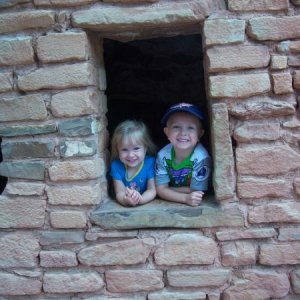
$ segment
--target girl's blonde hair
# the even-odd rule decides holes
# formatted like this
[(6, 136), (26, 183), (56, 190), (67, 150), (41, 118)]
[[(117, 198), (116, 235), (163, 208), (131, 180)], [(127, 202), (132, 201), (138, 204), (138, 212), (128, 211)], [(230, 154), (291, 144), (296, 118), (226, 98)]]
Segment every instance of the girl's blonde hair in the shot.
[(154, 156), (156, 153), (156, 147), (152, 140), (148, 129), (146, 125), (142, 121), (132, 120), (127, 120), (122, 122), (118, 125), (114, 131), (111, 142), (111, 160), (119, 158), (118, 149), (119, 145), (124, 141), (128, 141), (134, 143), (141, 142), (147, 150), (147, 154)]

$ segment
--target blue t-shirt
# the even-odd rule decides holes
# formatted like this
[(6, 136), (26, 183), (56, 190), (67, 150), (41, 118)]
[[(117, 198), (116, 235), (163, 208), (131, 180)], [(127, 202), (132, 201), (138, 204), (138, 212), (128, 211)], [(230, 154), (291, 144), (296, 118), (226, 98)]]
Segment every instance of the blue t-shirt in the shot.
[(115, 180), (121, 180), (125, 186), (136, 190), (142, 194), (147, 190), (147, 186), (148, 180), (154, 178), (155, 174), (155, 157), (146, 156), (144, 160), (143, 164), (140, 170), (135, 175), (128, 179), (126, 168), (124, 164), (118, 159), (112, 161), (110, 172), (111, 177)]

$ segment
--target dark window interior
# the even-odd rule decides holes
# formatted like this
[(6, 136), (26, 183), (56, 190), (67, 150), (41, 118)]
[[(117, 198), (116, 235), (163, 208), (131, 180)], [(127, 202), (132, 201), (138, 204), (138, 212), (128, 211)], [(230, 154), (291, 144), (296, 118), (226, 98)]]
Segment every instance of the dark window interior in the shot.
[[(8, 178), (3, 176), (0, 176), (0, 194), (2, 194), (3, 190), (4, 190), (8, 180)], [(0, 136), (0, 163), (1, 163), (3, 159), (2, 155), (1, 146), (2, 140)]]

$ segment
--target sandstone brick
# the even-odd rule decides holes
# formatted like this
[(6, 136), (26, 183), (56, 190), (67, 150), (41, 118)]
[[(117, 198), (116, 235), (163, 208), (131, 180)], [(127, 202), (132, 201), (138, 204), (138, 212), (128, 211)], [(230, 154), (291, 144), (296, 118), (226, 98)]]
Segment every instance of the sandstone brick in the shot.
[(272, 123), (270, 122), (266, 123), (262, 123), (258, 122), (254, 123), (244, 122), (244, 123), (235, 129), (233, 135), (234, 139), (239, 142), (244, 143), (251, 143), (254, 141), (270, 141), (279, 139), (280, 135), (280, 124), (278, 123)]
[(272, 55), (271, 58), (271, 69), (274, 70), (279, 70), (286, 69), (287, 67), (287, 56), (281, 55)]
[(262, 147), (251, 146), (243, 148), (239, 147), (236, 150), (236, 159), (237, 171), (239, 175), (270, 175), (283, 174), (287, 173), (291, 170), (297, 169), (300, 165), (300, 155), (288, 146), (284, 145), (280, 146), (268, 146)]
[(101, 200), (101, 190), (99, 184), (92, 185), (91, 183), (87, 185), (79, 185), (57, 186), (46, 186), (46, 190), (48, 198), (48, 202), (53, 205), (94, 205), (98, 204)]
[(294, 71), (293, 78), (293, 84), (294, 88), (299, 90), (300, 88), (300, 71)]
[(245, 21), (236, 19), (215, 19), (213, 20), (206, 20), (204, 24), (204, 37), (205, 45), (208, 46), (222, 44), (243, 43), (245, 39)]
[(287, 228), (279, 228), (279, 233), (278, 240), (281, 241), (291, 241), (300, 240), (300, 229), (297, 227), (289, 227)]
[(18, 4), (25, 3), (27, 3), (31, 1), (29, 0), (2, 0), (0, 4), (0, 7), (3, 8), (14, 6)]
[(159, 0), (103, 0), (103, 2), (108, 3), (152, 3), (159, 2)]
[(213, 114), (212, 115), (212, 126), (214, 130), (212, 135), (213, 147), (213, 160), (215, 163), (214, 168), (213, 183), (215, 191), (215, 196), (218, 201), (230, 198), (234, 196), (235, 183), (234, 164), (233, 157), (233, 153), (231, 139), (229, 132), (229, 121), (228, 112), (226, 104), (213, 104), (212, 107)]
[(59, 245), (61, 248), (61, 245), (75, 244), (79, 244), (84, 242), (84, 232), (80, 231), (73, 231), (67, 230), (69, 231), (42, 231), (40, 234), (40, 244), (44, 246), (53, 245)]
[(47, 293), (77, 293), (92, 292), (100, 290), (104, 284), (103, 280), (97, 272), (93, 271), (75, 271), (71, 272), (46, 272), (43, 279), (43, 290)]
[(288, 59), (288, 66), (291, 67), (299, 67), (300, 65), (300, 60), (298, 56), (289, 56)]
[(74, 87), (82, 87), (92, 85), (96, 85), (96, 79), (97, 79), (95, 67), (89, 63), (78, 63), (76, 64), (51, 66), (40, 68), (23, 75), (20, 74), (18, 77), (18, 87), (23, 91), (33, 91), (43, 89), (64, 89)]
[(104, 168), (105, 168), (103, 160), (99, 159), (94, 160), (76, 161), (68, 161), (54, 162), (49, 168), (49, 176), (51, 181), (62, 181), (83, 180), (94, 179), (98, 178), (102, 174), (104, 174)]
[(297, 177), (294, 179), (293, 186), (297, 196), (300, 197), (300, 177)]
[[(252, 96), (258, 95), (271, 91), (271, 85), (268, 73), (259, 73), (257, 74), (251, 74), (229, 75), (225, 75), (209, 76), (209, 93), (212, 98), (246, 98)], [(237, 89), (236, 87), (240, 87)]]
[(64, 141), (60, 143), (59, 148), (60, 153), (62, 157), (81, 157), (90, 156), (94, 155), (97, 151), (97, 146), (95, 141), (93, 140), (89, 140), (91, 141)]
[(293, 270), (291, 273), (291, 281), (293, 289), (293, 290), (296, 294), (300, 294), (300, 270)]
[(294, 242), (293, 243), (285, 244), (264, 244), (260, 246), (259, 261), (260, 264), (264, 265), (273, 266), (291, 264), (299, 264), (300, 260), (300, 243)]
[(228, 0), (228, 6), (229, 10), (234, 11), (268, 11), (287, 10), (289, 7), (289, 1), (287, 0), (266, 0), (262, 1), (250, 0)]
[(47, 251), (45, 250), (40, 252), (40, 265), (43, 267), (49, 268), (54, 267), (73, 267), (78, 265), (78, 263), (75, 252), (66, 250), (53, 250)]
[(230, 277), (230, 270), (220, 269), (215, 269), (213, 270), (168, 270), (167, 275), (168, 281), (170, 286), (178, 288), (195, 287), (201, 288), (206, 287), (220, 287), (224, 285), (228, 281)]
[(156, 264), (161, 265), (183, 265), (181, 264), (199, 265), (212, 264), (217, 256), (217, 246), (215, 242), (211, 239), (206, 237), (195, 234), (174, 234), (167, 239), (162, 245), (158, 247), (154, 254)]
[(250, 223), (270, 223), (275, 222), (300, 223), (300, 203), (289, 202), (291, 203), (286, 203), (270, 204), (257, 206), (249, 209), (248, 219)]
[(40, 6), (50, 6), (57, 7), (74, 6), (78, 6), (88, 4), (95, 2), (97, 1), (95, 0), (56, 0), (35, 0), (35, 5)]
[(91, 114), (97, 112), (97, 106), (99, 106), (98, 95), (96, 91), (92, 90), (78, 90), (72, 91), (61, 92), (57, 94), (53, 95), (51, 102), (51, 111), (54, 116), (59, 117), (66, 117), (79, 116)]
[(27, 198), (23, 197), (11, 198), (0, 196), (0, 228), (38, 228), (43, 226), (45, 218), (46, 201), (41, 199)]
[(88, 40), (85, 32), (65, 32), (63, 33), (50, 33), (45, 36), (40, 36), (37, 40), (37, 53), (38, 59), (44, 63), (65, 62), (75, 60), (87, 60), (88, 56)]
[(164, 285), (162, 279), (163, 275), (162, 271), (158, 270), (153, 270), (149, 269), (145, 270), (139, 270), (133, 269), (135, 270), (109, 270), (105, 272), (107, 287), (108, 291), (115, 293), (134, 292), (149, 291), (153, 291), (157, 290), (162, 289)]
[(218, 292), (209, 292), (207, 295), (207, 300), (220, 300), (221, 298), (221, 294)]
[(297, 6), (300, 6), (300, 1), (298, 0), (291, 0), (292, 3)]
[(274, 117), (279, 116), (286, 116), (295, 114), (295, 109), (294, 104), (292, 99), (287, 101), (274, 101), (267, 97), (252, 97), (250, 102), (236, 103), (229, 105), (228, 109), (231, 115), (232, 115), (238, 119), (244, 120), (253, 119), (262, 119)]
[(37, 258), (40, 250), (40, 246), (37, 238), (33, 234), (25, 232), (18, 232), (14, 233), (8, 233), (0, 237), (0, 256), (1, 254), (0, 267), (3, 268), (33, 268), (38, 267), (38, 262)]
[(293, 91), (292, 81), (292, 77), (290, 73), (277, 73), (271, 75), (273, 87), (273, 90), (275, 94), (281, 94), (292, 93)]
[(10, 121), (33, 120), (44, 120), (47, 116), (47, 112), (45, 104), (44, 99), (41, 95), (27, 95), (25, 96), (5, 97), (0, 100), (0, 104), (1, 108), (0, 113), (0, 122)]
[(257, 300), (258, 299), (281, 298), (288, 294), (290, 286), (289, 281), (287, 275), (271, 271), (249, 270), (250, 271), (241, 271), (239, 276), (232, 281), (232, 285), (224, 291), (223, 296), (224, 300), (237, 299)]
[[(249, 20), (249, 25), (247, 29), (247, 32), (250, 37), (256, 40), (273, 40), (277, 41), (291, 39), (295, 39), (300, 37), (300, 16), (275, 17), (271, 16), (266, 16), (262, 17), (256, 17)], [(273, 29), (276, 28), (276, 30)]]
[(207, 57), (208, 65), (208, 72), (226, 72), (235, 70), (244, 69), (260, 68), (268, 66), (270, 60), (270, 56), (268, 48), (263, 46), (235, 45), (236, 46), (219, 47), (215, 47), (208, 49), (206, 53)]
[(84, 212), (78, 211), (70, 211), (62, 210), (64, 211), (60, 211), (50, 212), (50, 221), (51, 225), (55, 228), (64, 228), (62, 229), (69, 228), (83, 228), (86, 226), (87, 220), (86, 215)]
[(216, 232), (216, 236), (218, 240), (223, 241), (228, 240), (249, 239), (256, 239), (271, 238), (277, 236), (277, 231), (273, 228), (259, 228), (257, 229), (237, 230), (229, 230), (218, 232)]
[(41, 196), (44, 194), (45, 190), (45, 185), (44, 183), (30, 182), (9, 182), (6, 186), (6, 191), (7, 193), (12, 195), (29, 196)]
[(0, 40), (0, 66), (22, 65), (26, 64), (30, 64), (34, 62), (34, 53), (32, 45), (32, 37), (19, 37), (17, 38), (8, 38)]
[(1, 281), (0, 290), (0, 295), (17, 296), (33, 295), (37, 295), (41, 293), (42, 291), (42, 284), (41, 280), (34, 278), (28, 278), (23, 276), (19, 276), (17, 275), (4, 272), (0, 272), (0, 283)]
[(25, 10), (27, 11), (1, 14), (0, 21), (0, 34), (7, 33), (22, 31), (28, 29), (45, 28), (51, 26), (55, 24), (55, 12), (50, 11), (46, 10)]
[(237, 242), (233, 242), (227, 243), (222, 246), (222, 252), (221, 256), (223, 266), (234, 266), (251, 265), (255, 265), (256, 261), (256, 247), (253, 243), (244, 241), (239, 241)]
[(42, 158), (53, 157), (54, 155), (55, 141), (33, 140), (19, 141), (9, 141), (2, 144), (2, 150), (3, 158), (8, 159), (12, 159), (33, 158)]
[(105, 243), (98, 245), (88, 247), (81, 250), (78, 254), (78, 258), (81, 264), (91, 266), (119, 265), (129, 265), (141, 263), (145, 263), (154, 245), (154, 240), (151, 238), (147, 238), (145, 239), (134, 239)]
[(275, 180), (269, 179), (261, 179), (259, 178), (255, 179), (245, 178), (241, 178), (237, 183), (238, 198), (243, 198), (258, 199), (266, 197), (279, 198), (286, 198), (290, 195), (291, 189), (289, 182), (279, 179)]
[(108, 231), (101, 229), (99, 230), (94, 230), (91, 232), (87, 232), (85, 236), (86, 240), (91, 241), (101, 240), (103, 238), (136, 238), (138, 235), (138, 230), (134, 230), (124, 231), (126, 230), (118, 231), (114, 231), (112, 230)]
[(45, 162), (39, 161), (23, 161), (25, 162), (19, 161), (21, 162), (2, 162), (0, 165), (0, 175), (7, 177), (16, 178), (27, 179), (40, 180), (44, 180), (45, 166)]
[(43, 134), (52, 133), (56, 132), (56, 125), (54, 124), (33, 125), (29, 125), (25, 124), (23, 125), (10, 125), (12, 126), (6, 125), (0, 128), (0, 135), (3, 136), (11, 137), (27, 135), (38, 135)]
[(12, 90), (13, 88), (13, 79), (12, 72), (1, 72), (0, 75), (0, 92), (7, 92)]
[(148, 300), (179, 300), (183, 299), (188, 300), (206, 300), (206, 293), (202, 292), (181, 291), (175, 291), (161, 290), (163, 291), (154, 292), (150, 292), (148, 295)]

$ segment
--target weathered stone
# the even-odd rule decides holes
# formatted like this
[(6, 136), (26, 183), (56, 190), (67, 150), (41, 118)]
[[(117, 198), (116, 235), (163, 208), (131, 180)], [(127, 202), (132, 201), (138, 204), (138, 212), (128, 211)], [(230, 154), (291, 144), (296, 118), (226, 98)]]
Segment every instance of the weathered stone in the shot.
[(253, 300), (275, 298), (281, 298), (288, 294), (290, 286), (288, 278), (286, 274), (282, 274), (268, 271), (250, 270), (252, 271), (242, 271), (238, 278), (234, 279), (231, 286), (223, 292), (223, 296), (224, 300), (242, 299)]
[(286, 69), (287, 67), (287, 60), (288, 62), (287, 56), (279, 55), (272, 55), (271, 58), (271, 69), (274, 70), (279, 70)]
[(277, 73), (271, 75), (272, 80), (273, 88), (274, 93), (279, 95), (281, 94), (292, 93), (293, 91), (292, 81), (292, 77), (290, 73)]
[(104, 168), (105, 168), (103, 160), (99, 159), (94, 160), (76, 161), (60, 161), (54, 162), (49, 168), (49, 176), (51, 181), (79, 180), (95, 179), (104, 174)]
[(40, 95), (27, 95), (25, 96), (19, 96), (6, 98), (2, 98), (0, 101), (1, 110), (0, 111), (0, 122), (10, 121), (33, 120), (44, 120), (47, 116), (47, 112), (43, 97)]
[(28, 135), (38, 135), (43, 134), (52, 133), (56, 132), (56, 125), (54, 124), (46, 124), (44, 125), (14, 125), (10, 126), (8, 125), (1, 127), (0, 128), (0, 135), (10, 137)]
[(71, 6), (75, 6), (86, 5), (97, 1), (95, 0), (34, 0), (35, 5), (40, 6), (47, 6), (60, 7)]
[(95, 67), (89, 63), (78, 63), (76, 64), (66, 65), (50, 66), (42, 68), (37, 69), (26, 74), (18, 76), (18, 86), (20, 90), (25, 91), (33, 91), (43, 89), (64, 89), (74, 87), (80, 87), (92, 85), (96, 85), (96, 79), (97, 79)]
[(134, 239), (119, 241), (111, 242), (84, 248), (78, 253), (78, 258), (81, 264), (91, 266), (121, 265), (130, 265), (134, 264), (145, 263), (150, 254), (150, 252), (155, 244), (153, 238), (147, 238), (145, 239)]
[(283, 244), (262, 244), (260, 247), (259, 259), (259, 263), (263, 265), (274, 266), (280, 265), (295, 264), (299, 264), (300, 262), (300, 243), (294, 242), (295, 243)]
[(245, 39), (245, 21), (236, 19), (212, 19), (214, 20), (207, 19), (204, 24), (204, 37), (205, 45), (208, 46), (222, 44), (243, 43)]
[(214, 163), (213, 183), (215, 192), (216, 200), (220, 201), (226, 199), (233, 197), (234, 193), (235, 179), (234, 168), (233, 153), (231, 139), (229, 132), (229, 123), (228, 112), (226, 104), (213, 104), (212, 107), (213, 114), (212, 115), (212, 131), (213, 159)]
[(54, 155), (55, 141), (29, 140), (24, 141), (9, 141), (2, 144), (2, 150), (3, 158), (8, 159), (12, 159), (33, 158), (42, 158), (53, 157)]
[(167, 265), (198, 264), (212, 264), (217, 256), (217, 246), (215, 242), (211, 239), (197, 234), (175, 234), (168, 238), (162, 245), (158, 247), (154, 254), (156, 264), (161, 265)]
[(138, 236), (138, 230), (120, 231), (108, 231), (101, 229), (99, 230), (94, 231), (90, 232), (87, 232), (85, 236), (86, 240), (91, 241), (95, 241), (99, 239), (108, 238), (137, 238)]
[(293, 227), (289, 227), (291, 228), (279, 228), (279, 233), (278, 240), (281, 241), (289, 241), (300, 240), (300, 229), (299, 227), (295, 228)]
[(76, 293), (93, 292), (101, 289), (104, 285), (103, 279), (101, 277), (97, 272), (93, 271), (74, 271), (72, 272), (46, 272), (43, 279), (43, 290), (47, 293)]
[(288, 59), (288, 66), (293, 67), (299, 67), (300, 65), (300, 58), (297, 56), (290, 56)]
[(163, 291), (154, 292), (150, 292), (148, 295), (148, 300), (183, 300), (181, 299), (190, 300), (206, 300), (206, 293), (202, 292), (181, 291), (175, 291), (161, 290)]
[(45, 166), (45, 162), (41, 161), (25, 161), (21, 162), (2, 162), (0, 165), (0, 175), (7, 177), (16, 178), (27, 179), (40, 180), (44, 180)]
[(296, 294), (300, 294), (300, 270), (295, 270), (291, 272), (291, 282), (292, 284), (293, 290)]
[(292, 170), (297, 169), (300, 165), (300, 155), (290, 147), (286, 145), (280, 145), (276, 146), (268, 146), (262, 147), (252, 146), (241, 148), (239, 146), (236, 150), (236, 161), (237, 171), (239, 175), (269, 175), (284, 174)]
[(229, 10), (234, 11), (268, 11), (287, 10), (289, 7), (289, 1), (287, 0), (265, 0), (261, 1), (251, 0), (228, 0), (228, 6)]
[(12, 72), (4, 72), (0, 73), (0, 92), (4, 92), (11, 91), (13, 88), (13, 79)]
[(32, 234), (24, 232), (18, 232), (14, 233), (9, 233), (1, 236), (0, 241), (0, 256), (1, 254), (0, 267), (3, 268), (25, 268), (29, 267), (33, 268), (38, 266), (38, 262), (37, 258), (40, 250), (40, 246), (37, 238), (35, 238)]
[(9, 182), (6, 186), (6, 192), (9, 194), (13, 195), (30, 196), (41, 196), (44, 194), (45, 190), (45, 184), (43, 183), (29, 182)]
[(235, 129), (233, 135), (234, 139), (239, 142), (244, 143), (251, 143), (254, 141), (269, 141), (276, 140), (280, 138), (280, 124), (278, 123), (270, 123), (272, 122), (264, 123), (250, 123), (244, 122), (244, 123)]
[(167, 26), (185, 26), (193, 24), (197, 24), (208, 16), (210, 12), (210, 6), (207, 0), (194, 1), (187, 1), (175, 3), (166, 2), (159, 5), (159, 10), (155, 5), (144, 6), (142, 9), (134, 6), (125, 6), (121, 7), (115, 6), (109, 6), (94, 7), (86, 10), (78, 11), (72, 13), (72, 22), (73, 26), (82, 28), (91, 29), (98, 31), (110, 32), (127, 31), (133, 31), (145, 29), (153, 31), (160, 29)]
[(48, 202), (53, 205), (94, 205), (98, 204), (101, 200), (101, 190), (99, 184), (94, 185), (90, 184), (82, 186), (78, 185), (62, 186), (47, 186), (46, 190), (48, 198)]
[(22, 197), (13, 198), (9, 198), (4, 196), (0, 196), (0, 228), (38, 228), (43, 226), (45, 219), (46, 201), (41, 199), (21, 198)]
[(44, 246), (56, 244), (62, 246), (60, 245), (69, 244), (79, 244), (84, 242), (84, 232), (80, 231), (42, 231), (40, 234), (40, 244)]
[(300, 1), (298, 0), (291, 0), (292, 3), (297, 6), (300, 6)]
[(103, 0), (103, 2), (108, 3), (132, 3), (130, 4), (135, 3), (153, 3), (161, 1), (159, 0)]
[(294, 71), (293, 78), (293, 84), (294, 88), (299, 90), (300, 88), (300, 71)]
[(47, 268), (52, 267), (73, 267), (78, 265), (78, 263), (75, 252), (66, 250), (54, 250), (50, 251), (40, 251), (40, 265)]
[(123, 229), (152, 228), (176, 227), (174, 228), (195, 228), (229, 226), (244, 226), (243, 213), (236, 207), (228, 207), (223, 209), (212, 204), (212, 200), (202, 202), (201, 206), (197, 207), (187, 207), (186, 205), (173, 203), (166, 201), (155, 200), (145, 205), (132, 208), (124, 207), (113, 201), (109, 201), (101, 205), (90, 214), (91, 221), (105, 229)]
[[(283, 40), (300, 38), (300, 16), (275, 17), (271, 16), (265, 16), (263, 17), (256, 17), (249, 20), (249, 24), (247, 30), (248, 35), (252, 38), (256, 40), (273, 40), (278, 41)], [(276, 28), (276, 30), (273, 29)]]
[(108, 291), (116, 293), (121, 292), (127, 292), (152, 291), (162, 289), (164, 285), (162, 280), (163, 272), (159, 270), (153, 270), (149, 269), (145, 270), (139, 270), (133, 269), (135, 270), (109, 270), (105, 272), (107, 287)]
[(18, 4), (25, 3), (27, 3), (31, 1), (29, 0), (2, 0), (0, 3), (0, 7), (3, 8), (14, 6)]
[(207, 50), (206, 55), (207, 53), (208, 71), (211, 72), (225, 72), (242, 69), (246, 69), (259, 68), (268, 66), (270, 60), (270, 56), (269, 51), (267, 47), (261, 46), (242, 45), (240, 46), (214, 47)]
[(51, 106), (51, 111), (55, 117), (66, 117), (79, 116), (91, 114), (97, 112), (97, 107), (99, 104), (98, 97), (99, 95), (93, 90), (78, 90), (74, 91), (69, 91), (63, 92), (56, 94), (52, 97)]
[(21, 31), (28, 29), (33, 29), (49, 27), (49, 26), (54, 25), (55, 21), (55, 12), (50, 11), (46, 10), (35, 10), (27, 11), (1, 14), (0, 19), (0, 34)]
[(253, 119), (264, 119), (268, 117), (284, 116), (291, 115), (295, 114), (295, 109), (294, 104), (287, 101), (274, 101), (267, 97), (254, 97), (251, 101), (247, 102), (239, 103), (234, 103), (233, 105), (229, 105), (228, 109), (231, 115), (237, 118), (242, 120)]
[(300, 128), (300, 121), (297, 119), (293, 119), (285, 122), (281, 122), (283, 123), (281, 124), (283, 128), (294, 129)]
[(250, 178), (241, 178), (237, 183), (238, 198), (243, 198), (258, 199), (266, 197), (282, 198), (286, 198), (290, 195), (291, 191), (290, 184), (285, 180), (277, 179), (267, 179), (261, 178), (263, 179), (257, 178), (254, 179)]
[(295, 192), (298, 197), (300, 197), (300, 177), (296, 177), (294, 180), (293, 185)]
[(259, 95), (271, 91), (271, 85), (268, 73), (259, 73), (257, 74), (249, 74), (229, 75), (225, 75), (209, 76), (209, 93), (212, 98), (246, 98), (252, 96)]
[(95, 154), (97, 150), (97, 146), (95, 140), (90, 140), (92, 141), (65, 141), (60, 143), (59, 147), (60, 153), (62, 157), (79, 157), (90, 156)]
[(230, 230), (218, 232), (216, 232), (217, 239), (221, 241), (229, 240), (248, 239), (258, 239), (271, 238), (277, 236), (277, 231), (273, 228), (261, 228), (256, 229), (238, 230)]
[(218, 287), (222, 286), (229, 280), (230, 274), (230, 270), (220, 269), (215, 269), (213, 270), (168, 270), (167, 273), (168, 282), (170, 286), (178, 288), (195, 287), (201, 288), (206, 287)]
[(29, 278), (12, 274), (3, 272), (0, 272), (0, 283), (1, 281), (0, 290), (0, 295), (16, 296), (33, 295), (37, 295), (41, 293), (42, 291), (42, 284), (41, 280), (34, 278)]
[(225, 266), (234, 266), (251, 265), (255, 265), (256, 261), (256, 247), (253, 243), (244, 241), (240, 241), (236, 242), (233, 242), (227, 243), (222, 246), (222, 255), (221, 253), (222, 260), (222, 265)]
[(64, 211), (60, 211), (50, 212), (50, 222), (53, 228), (60, 228), (64, 229), (69, 228), (83, 228), (85, 227), (87, 222), (86, 215), (84, 212), (80, 211), (70, 211), (62, 210)]
[(62, 33), (50, 33), (45, 36), (40, 36), (37, 40), (37, 53), (38, 59), (44, 63), (65, 62), (75, 60), (87, 60), (88, 56), (87, 48), (88, 42), (86, 33), (82, 32), (66, 32)]
[[(32, 45), (32, 37), (18, 37), (16, 38), (8, 38), (0, 40), (0, 66), (21, 65), (34, 63), (34, 53)], [(0, 21), (1, 23), (1, 18)]]
[(249, 209), (248, 219), (250, 223), (268, 223), (277, 222), (300, 223), (300, 203), (289, 202), (291, 203), (286, 203), (270, 204), (257, 206)]

